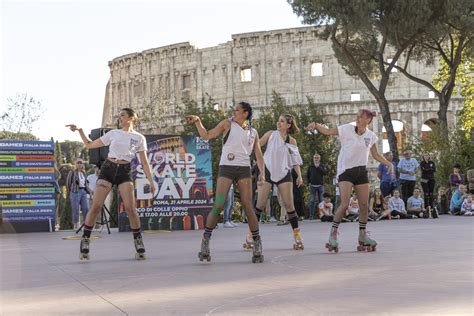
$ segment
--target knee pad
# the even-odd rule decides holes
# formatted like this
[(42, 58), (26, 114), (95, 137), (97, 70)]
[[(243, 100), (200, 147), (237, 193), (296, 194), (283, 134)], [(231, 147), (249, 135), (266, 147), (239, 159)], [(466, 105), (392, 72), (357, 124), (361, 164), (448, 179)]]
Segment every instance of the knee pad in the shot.
[(221, 213), (223, 209), (223, 207), (225, 203), (226, 196), (224, 194), (220, 193), (218, 194), (217, 194), (215, 202), (212, 209), (211, 214), (212, 214), (218, 217)]

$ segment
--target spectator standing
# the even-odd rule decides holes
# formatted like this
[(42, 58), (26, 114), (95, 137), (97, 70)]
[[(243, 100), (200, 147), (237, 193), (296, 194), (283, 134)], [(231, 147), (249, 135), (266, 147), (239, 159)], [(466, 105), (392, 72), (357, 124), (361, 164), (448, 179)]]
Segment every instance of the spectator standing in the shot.
[(90, 192), (88, 187), (86, 175), (84, 171), (84, 161), (80, 158), (75, 159), (75, 168), (69, 172), (67, 177), (66, 184), (67, 189), (69, 196), (73, 213), (73, 219), (74, 229), (76, 230), (78, 226), (79, 218), (79, 208), (80, 206), (83, 217), (83, 220), (85, 220), (89, 209), (89, 205), (87, 196)]
[(436, 172), (436, 164), (432, 161), (429, 153), (424, 153), (422, 156), (422, 160), (420, 164), (421, 174), (421, 178), (420, 182), (423, 190), (424, 202), (425, 207), (429, 208), (430, 210), (434, 208), (434, 190), (436, 182), (434, 173)]
[(398, 164), (398, 168), (400, 173), (400, 181), (402, 198), (406, 206), (408, 198), (413, 195), (413, 193), (416, 183), (416, 174), (419, 168), (419, 162), (414, 158), (412, 158), (412, 150), (404, 150), (404, 158), (400, 159)]
[(394, 173), (392, 175), (388, 170), (387, 166), (382, 163), (379, 164), (378, 169), (378, 177), (380, 180), (380, 186), (381, 192), (383, 197), (385, 197), (392, 194), (394, 189), (396, 189), (398, 184), (396, 176), (397, 172), (397, 166), (393, 160), (393, 156), (392, 152), (386, 152), (384, 155), (385, 157), (393, 166)]
[(224, 206), (224, 223), (223, 227), (226, 228), (231, 228), (236, 227), (239, 225), (232, 221), (232, 212), (234, 205), (234, 185), (232, 184), (227, 194), (226, 199)]
[(457, 189), (459, 186), (464, 184), (464, 178), (460, 171), (461, 167), (460, 164), (455, 164), (453, 167), (453, 174), (452, 172), (449, 179), (449, 183), (451, 187), (451, 189)]
[[(313, 163), (309, 167), (307, 173), (307, 179), (309, 186), (310, 193), (309, 214), (309, 219), (313, 220), (315, 216), (315, 209), (318, 204), (322, 202), (323, 198), (324, 190), (324, 175), (327, 174), (327, 169), (321, 162), (321, 158), (319, 154), (315, 153), (313, 157)], [(317, 196), (317, 203), (316, 200), (316, 194)]]

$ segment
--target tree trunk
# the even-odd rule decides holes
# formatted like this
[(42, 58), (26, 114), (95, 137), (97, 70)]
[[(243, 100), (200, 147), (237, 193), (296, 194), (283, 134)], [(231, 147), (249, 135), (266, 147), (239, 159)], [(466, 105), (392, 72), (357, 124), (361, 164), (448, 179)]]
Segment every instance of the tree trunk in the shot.
[[(377, 99), (378, 106), (381, 113), (389, 144), (390, 150), (393, 153), (394, 161), (399, 162), (399, 156), (397, 144), (397, 140), (394, 131), (387, 99), (383, 96), (378, 96)], [(382, 136), (383, 138), (383, 133)]]
[(447, 111), (449, 104), (449, 99), (448, 101), (442, 93), (439, 97), (439, 111), (437, 112), (439, 121), (440, 133), (444, 140), (448, 140), (448, 128)]

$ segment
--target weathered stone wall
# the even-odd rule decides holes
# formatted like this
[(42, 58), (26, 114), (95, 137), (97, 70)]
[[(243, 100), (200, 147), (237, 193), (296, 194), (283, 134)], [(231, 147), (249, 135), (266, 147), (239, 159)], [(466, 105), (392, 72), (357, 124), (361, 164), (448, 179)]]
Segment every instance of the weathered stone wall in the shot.
[[(354, 115), (361, 106), (378, 110), (374, 99), (361, 81), (346, 74), (335, 58), (330, 43), (317, 38), (313, 26), (288, 29), (232, 35), (232, 41), (213, 47), (198, 49), (186, 42), (148, 50), (119, 57), (109, 62), (110, 76), (106, 91), (102, 126), (114, 126), (113, 118), (120, 108), (128, 106), (140, 109), (151, 96), (159, 94), (161, 100), (166, 100), (159, 110), (166, 126), (179, 125), (180, 121), (176, 115), (176, 106), (180, 104), (183, 97), (189, 97), (200, 102), (205, 95), (211, 95), (224, 110), (242, 99), (259, 108), (270, 105), (272, 90), (278, 91), (289, 105), (306, 100), (306, 96), (312, 96), (317, 103), (323, 104), (329, 120), (335, 124), (354, 120)], [(399, 73), (393, 73), (386, 94), (394, 118), (402, 121), (418, 136), (422, 124), (430, 118), (437, 118), (438, 99), (428, 99), (428, 88), (409, 80)], [(435, 70), (417, 63), (409, 63), (409, 70), (417, 76), (430, 80)], [(323, 76), (311, 76), (311, 66), (312, 62), (322, 62)], [(245, 68), (251, 68), (252, 81), (248, 82), (241, 82), (241, 70)], [(460, 101), (456, 98), (451, 105), (449, 116), (454, 119), (453, 113), (460, 107)], [(382, 131), (382, 120), (375, 119), (373, 129), (378, 132)], [(351, 93), (360, 93), (360, 101), (351, 102)]]

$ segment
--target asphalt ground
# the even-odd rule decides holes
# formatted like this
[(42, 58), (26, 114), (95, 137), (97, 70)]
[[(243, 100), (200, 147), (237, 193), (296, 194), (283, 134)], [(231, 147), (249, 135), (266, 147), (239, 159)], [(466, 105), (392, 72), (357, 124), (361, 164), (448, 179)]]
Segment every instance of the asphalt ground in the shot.
[(368, 229), (379, 244), (375, 253), (356, 252), (358, 223), (341, 223), (339, 239), (341, 247), (339, 253), (330, 253), (324, 248), (331, 224), (317, 221), (300, 222), (305, 247), (304, 251), (294, 251), (290, 226), (261, 225), (265, 262), (258, 264), (251, 263), (251, 252), (242, 248), (247, 228), (243, 224), (235, 228), (220, 228), (215, 230), (211, 242), (211, 263), (200, 262), (197, 256), (203, 231), (181, 231), (144, 234), (148, 260), (140, 261), (135, 260), (131, 233), (120, 233), (115, 230), (109, 236), (105, 231), (93, 234), (102, 237), (91, 242), (91, 256), (89, 261), (81, 262), (79, 258), (79, 240), (63, 240), (75, 234), (71, 231), (51, 233), (0, 234), (0, 315), (445, 315), (474, 315), (474, 218), (443, 216), (439, 219), (422, 219), (369, 222)]

